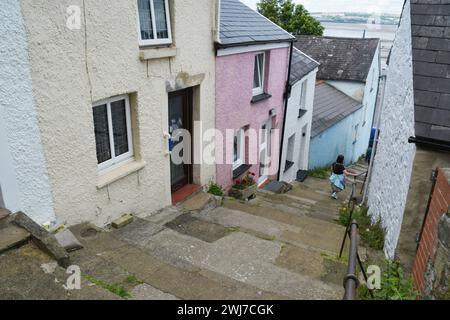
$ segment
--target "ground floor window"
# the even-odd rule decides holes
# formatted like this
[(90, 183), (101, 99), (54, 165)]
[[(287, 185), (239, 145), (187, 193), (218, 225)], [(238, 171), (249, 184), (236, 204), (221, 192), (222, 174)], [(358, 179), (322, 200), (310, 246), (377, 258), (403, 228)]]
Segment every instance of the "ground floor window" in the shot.
[(130, 105), (128, 96), (120, 96), (100, 101), (93, 106), (93, 117), (95, 133), (97, 161), (99, 169), (103, 170), (129, 160), (133, 157), (133, 152)]
[(285, 171), (289, 170), (294, 164), (294, 158), (295, 140), (295, 134), (293, 134), (288, 140), (287, 151), (287, 155), (285, 165)]

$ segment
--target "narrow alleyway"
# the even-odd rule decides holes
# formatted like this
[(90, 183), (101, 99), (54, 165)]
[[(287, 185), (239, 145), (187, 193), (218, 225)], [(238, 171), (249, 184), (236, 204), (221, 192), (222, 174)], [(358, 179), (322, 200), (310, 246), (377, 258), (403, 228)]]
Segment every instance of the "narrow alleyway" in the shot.
[(0, 295), (11, 298), (94, 299), (126, 298), (139, 299), (341, 299), (343, 294), (342, 283), (346, 270), (346, 259), (338, 259), (337, 255), (344, 230), (335, 220), (338, 215), (338, 207), (350, 193), (350, 187), (341, 196), (340, 202), (330, 199), (328, 180), (309, 178), (303, 183), (294, 183), (293, 191), (280, 195), (258, 190), (257, 198), (246, 203), (227, 198), (217, 208), (216, 199), (206, 194), (200, 193), (177, 208), (173, 207), (142, 218), (135, 218), (132, 223), (118, 230), (103, 231), (86, 224), (73, 227), (72, 231), (83, 244), (85, 248), (71, 254), (72, 264), (78, 265), (83, 275), (82, 290), (66, 291), (62, 286), (68, 276), (63, 269), (52, 264), (50, 259), (31, 244), (14, 251), (10, 251), (0, 257), (0, 267), (3, 271), (0, 277)]

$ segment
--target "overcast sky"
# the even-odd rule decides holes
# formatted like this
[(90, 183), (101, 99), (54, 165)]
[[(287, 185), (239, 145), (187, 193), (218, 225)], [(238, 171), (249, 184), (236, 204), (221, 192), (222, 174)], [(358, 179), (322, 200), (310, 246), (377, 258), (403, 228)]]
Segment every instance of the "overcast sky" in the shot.
[[(367, 12), (371, 13), (378, 12), (400, 14), (403, 6), (404, 0), (294, 0), (294, 2), (303, 4), (310, 12)], [(256, 9), (256, 4), (260, 0), (240, 0), (254, 9)]]

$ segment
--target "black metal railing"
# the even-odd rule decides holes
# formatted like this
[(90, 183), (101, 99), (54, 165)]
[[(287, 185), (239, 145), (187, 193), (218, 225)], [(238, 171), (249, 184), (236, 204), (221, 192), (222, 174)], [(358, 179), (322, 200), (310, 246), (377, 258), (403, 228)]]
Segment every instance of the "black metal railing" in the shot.
[(356, 221), (352, 221), (350, 229), (350, 244), (348, 264), (347, 273), (344, 279), (344, 284), (345, 292), (343, 300), (355, 300), (356, 296), (357, 289), (359, 285), (359, 282), (356, 271), (357, 265), (358, 247), (357, 238), (358, 226)]
[[(359, 286), (359, 282), (356, 271), (358, 264), (362, 274), (366, 283), (368, 279), (364, 266), (358, 252), (358, 225), (356, 220), (351, 221), (347, 226), (339, 257), (340, 259), (342, 256), (342, 252), (344, 248), (346, 238), (349, 236), (350, 242), (347, 273), (344, 279), (344, 287), (345, 289), (344, 300), (355, 300), (358, 286)], [(368, 291), (373, 299), (373, 294), (371, 290)]]

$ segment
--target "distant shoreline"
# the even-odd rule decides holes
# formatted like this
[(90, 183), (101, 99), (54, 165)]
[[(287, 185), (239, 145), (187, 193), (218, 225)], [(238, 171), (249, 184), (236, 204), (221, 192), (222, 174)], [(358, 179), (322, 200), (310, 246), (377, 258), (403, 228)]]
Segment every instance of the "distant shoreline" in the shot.
[(367, 24), (367, 23), (383, 25), (398, 25), (399, 19), (400, 19), (399, 15), (392, 14), (356, 13), (349, 12), (333, 13), (320, 13), (311, 13), (311, 15), (319, 21), (325, 23), (335, 23), (358, 24)]

